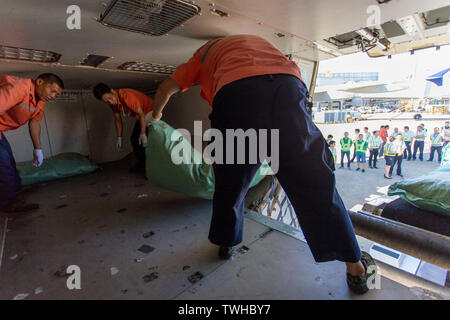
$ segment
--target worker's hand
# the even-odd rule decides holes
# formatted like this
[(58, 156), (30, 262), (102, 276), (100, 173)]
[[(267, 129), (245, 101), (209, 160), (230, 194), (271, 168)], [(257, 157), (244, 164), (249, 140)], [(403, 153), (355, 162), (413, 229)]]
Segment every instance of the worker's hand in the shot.
[(162, 115), (162, 113), (156, 114), (152, 113), (154, 112), (152, 111), (145, 116), (145, 120), (147, 127), (152, 125), (161, 119)]
[(34, 159), (32, 162), (33, 166), (36, 167), (40, 167), (42, 164), (44, 159), (42, 149), (34, 149), (33, 155)]
[(116, 144), (118, 152), (119, 151), (121, 151), (123, 146), (122, 137), (118, 137), (117, 140), (117, 144)]
[(139, 137), (139, 143), (142, 147), (146, 147), (147, 145), (147, 135), (145, 134), (141, 134)]

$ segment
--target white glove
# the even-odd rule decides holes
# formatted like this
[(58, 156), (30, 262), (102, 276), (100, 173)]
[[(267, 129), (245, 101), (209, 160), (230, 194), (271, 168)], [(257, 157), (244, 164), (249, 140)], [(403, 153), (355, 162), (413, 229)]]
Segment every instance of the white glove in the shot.
[(147, 135), (145, 134), (141, 134), (139, 137), (139, 143), (142, 147), (146, 147), (147, 145)]
[(117, 140), (117, 144), (116, 144), (118, 152), (119, 151), (123, 150), (122, 149), (123, 144), (122, 143), (122, 137), (118, 137)]
[(152, 125), (160, 120), (162, 116), (162, 114), (157, 118), (155, 119), (153, 116), (153, 111), (149, 112), (145, 117), (145, 120), (147, 127)]
[(33, 155), (34, 159), (32, 162), (33, 166), (36, 167), (40, 167), (42, 164), (44, 159), (42, 149), (34, 149)]

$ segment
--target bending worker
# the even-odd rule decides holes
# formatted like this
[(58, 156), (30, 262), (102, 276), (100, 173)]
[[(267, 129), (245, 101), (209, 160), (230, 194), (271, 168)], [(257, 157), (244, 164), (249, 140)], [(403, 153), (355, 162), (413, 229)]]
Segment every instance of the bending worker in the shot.
[(117, 135), (117, 148), (119, 152), (123, 146), (123, 126), (121, 114), (125, 116), (133, 117), (137, 119), (131, 137), (131, 143), (135, 155), (137, 159), (137, 164), (132, 167), (130, 171), (139, 171), (145, 169), (145, 148), (147, 144), (147, 129), (145, 121), (145, 115), (149, 113), (153, 108), (153, 100), (143, 93), (133, 89), (112, 89), (105, 84), (99, 83), (94, 87), (93, 92), (94, 96), (99, 100), (109, 104), (114, 116)]
[[(270, 43), (261, 37), (250, 35), (234, 35), (210, 41), (196, 51), (189, 61), (179, 66), (173, 74), (160, 85), (156, 94), (154, 111), (146, 117), (150, 124), (160, 120), (163, 109), (172, 95), (179, 91), (184, 92), (198, 82), (201, 86), (201, 96), (212, 106), (211, 127), (226, 137), (227, 130), (279, 130), (279, 152), (274, 154), (279, 157), (279, 168), (276, 175), (294, 207), (309, 246), (316, 261), (321, 262), (336, 260), (347, 262), (347, 283), (352, 290), (362, 293), (367, 291), (367, 277), (373, 272), (366, 272), (366, 268), (375, 264), (369, 255), (360, 251), (348, 213), (335, 187), (335, 178), (329, 162), (328, 146), (320, 131), (313, 122), (307, 110), (308, 90), (302, 81), (299, 68)], [(230, 164), (214, 163), (215, 189), (213, 200), (213, 213), (209, 236), (210, 241), (219, 246), (219, 257), (226, 259), (231, 258), (235, 246), (243, 241), (244, 199), (252, 179), (261, 163)], [(222, 158), (227, 160), (227, 148), (221, 146)], [(236, 162), (236, 154), (228, 156)]]
[(31, 139), (34, 147), (33, 156), (33, 165), (37, 167), (42, 165), (44, 157), (41, 147), (40, 134), (40, 122), (44, 113), (45, 103), (60, 94), (64, 88), (62, 80), (57, 76), (50, 73), (46, 73), (37, 77), (36, 80), (20, 78), (7, 75), (0, 75), (0, 130), (1, 134), (0, 139), (0, 208), (3, 212), (12, 213), (31, 211), (39, 208), (39, 204), (32, 204), (21, 201), (19, 193), (22, 189), (21, 179), (17, 170), (15, 160), (10, 146), (3, 132), (16, 129), (28, 123)]

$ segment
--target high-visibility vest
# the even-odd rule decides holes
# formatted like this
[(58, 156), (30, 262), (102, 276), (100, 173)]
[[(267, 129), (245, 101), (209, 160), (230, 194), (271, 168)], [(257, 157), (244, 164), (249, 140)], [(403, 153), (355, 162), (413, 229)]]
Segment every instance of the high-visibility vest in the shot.
[[(425, 138), (427, 134), (426, 133), (423, 129), (421, 132), (417, 131), (416, 134), (416, 136), (421, 135), (423, 135)], [(416, 141), (424, 141), (424, 138), (416, 138)]]
[(393, 142), (388, 142), (385, 147), (385, 155), (388, 156), (396, 156), (396, 147)]
[(430, 140), (432, 141), (432, 146), (442, 146), (442, 141), (443, 139), (440, 133), (436, 134), (434, 134), (430, 136)]
[(403, 140), (406, 142), (411, 142), (413, 136), (413, 132), (411, 131), (407, 131), (409, 132), (403, 132)]
[(360, 153), (364, 153), (366, 152), (367, 142), (365, 140), (359, 141), (360, 140), (356, 141), (355, 146), (355, 152)]
[(352, 143), (352, 141), (349, 137), (345, 142), (345, 138), (341, 138), (340, 142), (341, 146), (341, 151), (345, 152), (350, 151)]
[(375, 149), (379, 149), (382, 143), (382, 141), (381, 137), (377, 136), (378, 137), (372, 136), (370, 136), (369, 139), (368, 144), (369, 142), (369, 148)]

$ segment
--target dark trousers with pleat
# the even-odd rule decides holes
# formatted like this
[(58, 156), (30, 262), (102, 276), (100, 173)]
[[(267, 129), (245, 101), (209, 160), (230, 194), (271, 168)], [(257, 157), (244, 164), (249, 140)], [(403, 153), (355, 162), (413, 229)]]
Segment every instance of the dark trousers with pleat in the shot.
[[(272, 130), (279, 130), (278, 152), (279, 166), (276, 176), (293, 206), (306, 239), (316, 262), (336, 260), (348, 262), (359, 262), (361, 254), (350, 218), (342, 200), (335, 187), (335, 178), (329, 159), (329, 148), (320, 131), (313, 122), (307, 110), (307, 90), (304, 84), (294, 76), (279, 74), (258, 76), (242, 79), (226, 85), (216, 94), (211, 115), (211, 128), (222, 132), (226, 146), (226, 129), (241, 129), (245, 132), (249, 129), (266, 129), (269, 142)], [(244, 164), (218, 163), (217, 159), (213, 166), (215, 177), (215, 191), (213, 201), (213, 213), (209, 237), (212, 243), (222, 246), (234, 246), (243, 241), (244, 200), (250, 184), (261, 162), (253, 163), (247, 160)], [(229, 156), (230, 149), (223, 147), (223, 160), (230, 158), (236, 159), (236, 151), (233, 158)], [(276, 154), (277, 149), (273, 142), (268, 147), (268, 155)], [(276, 168), (272, 158), (272, 167)]]

